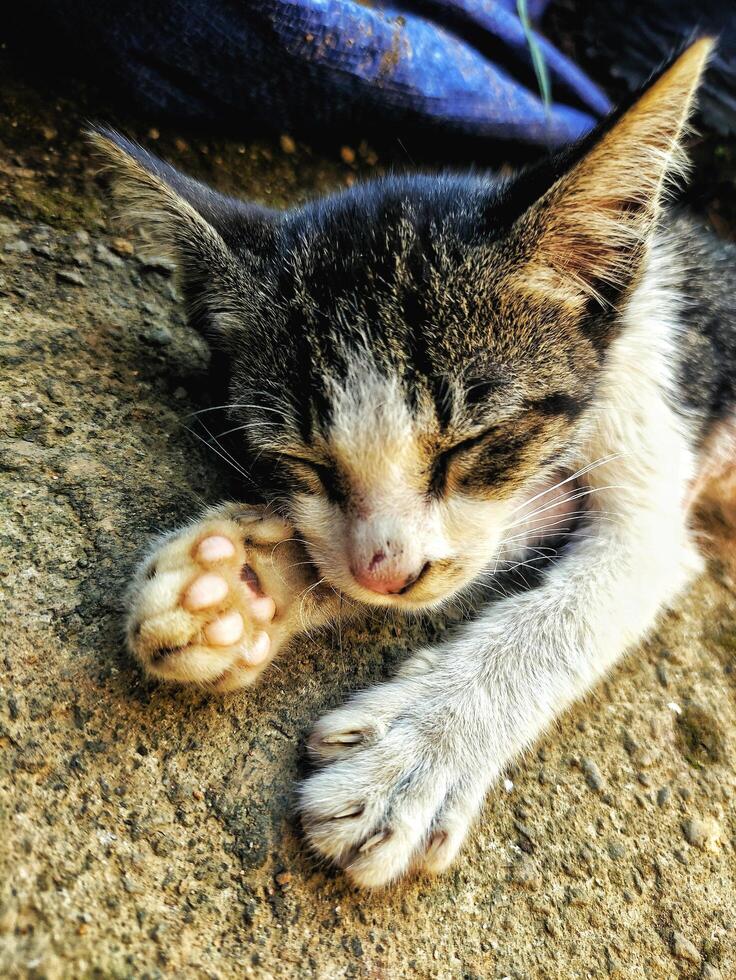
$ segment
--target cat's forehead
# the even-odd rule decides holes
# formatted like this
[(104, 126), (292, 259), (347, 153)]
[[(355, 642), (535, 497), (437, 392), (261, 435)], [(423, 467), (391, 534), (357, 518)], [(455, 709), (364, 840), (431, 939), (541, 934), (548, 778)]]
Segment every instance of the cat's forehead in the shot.
[[(488, 255), (494, 244), (484, 235), (482, 249), (477, 243), (479, 215), (487, 201), (487, 187), (436, 181), (423, 182), (416, 179), (404, 183), (380, 184), (306, 208), (288, 222), (278, 259), (279, 302), (319, 347), (321, 337), (347, 339), (352, 346), (368, 345), (380, 359), (385, 356), (395, 367), (407, 359), (416, 365), (427, 357), (439, 362), (450, 361), (466, 346), (462, 329), (492, 313), (489, 297), (494, 277)], [(432, 365), (442, 371), (442, 363)]]
[(413, 174), (405, 177), (385, 178), (356, 185), (351, 189), (310, 203), (292, 213), (284, 229), (287, 248), (297, 257), (308, 255), (313, 268), (335, 261), (342, 264), (363, 258), (399, 257), (408, 250), (423, 248), (462, 247), (482, 238), (486, 244), (492, 239), (493, 225), (500, 234), (504, 222), (494, 220), (494, 212), (498, 210), (502, 184), (491, 177), (461, 177)]

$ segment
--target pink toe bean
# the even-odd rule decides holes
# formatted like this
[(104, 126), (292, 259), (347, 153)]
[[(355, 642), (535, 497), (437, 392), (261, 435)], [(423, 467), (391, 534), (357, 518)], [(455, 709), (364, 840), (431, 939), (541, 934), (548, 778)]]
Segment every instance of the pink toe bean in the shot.
[(241, 614), (234, 610), (216, 619), (205, 628), (205, 635), (209, 643), (214, 646), (226, 647), (234, 644), (242, 637), (244, 625)]
[(200, 542), (197, 551), (197, 557), (201, 560), (207, 562), (214, 562), (229, 559), (235, 554), (235, 547), (232, 541), (223, 535), (214, 535), (205, 538)]
[(256, 634), (252, 643), (247, 651), (243, 654), (243, 658), (248, 665), (256, 666), (262, 663), (268, 656), (270, 649), (270, 637), (264, 630)]
[(184, 604), (187, 609), (195, 611), (207, 608), (216, 605), (224, 599), (228, 592), (228, 585), (225, 579), (215, 573), (205, 573), (194, 580), (187, 590), (184, 599)]

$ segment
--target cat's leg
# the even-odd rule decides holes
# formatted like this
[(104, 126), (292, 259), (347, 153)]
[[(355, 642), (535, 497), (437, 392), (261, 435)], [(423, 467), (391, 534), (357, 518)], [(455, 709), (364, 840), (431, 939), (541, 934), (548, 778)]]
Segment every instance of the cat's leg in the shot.
[(337, 611), (339, 600), (335, 592), (319, 585), (303, 547), (288, 524), (259, 507), (237, 504), (227, 504), (208, 510), (199, 520), (158, 540), (136, 572), (129, 594), (126, 634), (130, 650), (148, 673), (166, 681), (201, 684), (218, 691), (230, 691), (253, 683), (288, 640), (297, 633), (325, 624)]
[(623, 454), (589, 476), (598, 510), (575, 549), (550, 570), (539, 588), (499, 602), (448, 642), (416, 655), (397, 679), (364, 692), (319, 722), (310, 743), (315, 760), (324, 767), (302, 785), (301, 805), (307, 836), (315, 849), (345, 868), (353, 880), (366, 887), (383, 886), (416, 865), (436, 872), (447, 866), (456, 853), (491, 784), (513, 758), (526, 748), (572, 700), (580, 696), (652, 627), (660, 610), (670, 603), (703, 564), (691, 543), (684, 504), (693, 463), (685, 439), (674, 429), (644, 443), (642, 455)]

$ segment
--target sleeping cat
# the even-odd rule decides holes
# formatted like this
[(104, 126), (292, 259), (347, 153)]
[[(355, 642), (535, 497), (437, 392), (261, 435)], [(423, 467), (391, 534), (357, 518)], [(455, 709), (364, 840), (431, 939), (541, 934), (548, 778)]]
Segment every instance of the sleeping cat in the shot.
[(493, 780), (552, 720), (644, 636), (702, 566), (689, 529), (689, 504), (736, 407), (736, 249), (718, 243), (690, 219), (664, 209), (666, 188), (683, 170), (680, 145), (711, 42), (702, 38), (663, 71), (631, 106), (607, 120), (584, 142), (503, 182), (482, 175), (398, 176), (374, 181), (282, 214), (222, 197), (110, 131), (92, 136), (109, 163), (123, 211), (176, 259), (191, 321), (211, 343), (232, 441), (222, 451), (266, 504), (225, 503), (157, 542), (132, 584), (128, 625), (129, 649), (154, 677), (229, 691), (251, 684), (292, 638), (362, 604), (406, 611), (435, 608), (479, 584), (491, 592), (501, 571), (552, 553), (534, 587), (498, 597), (447, 641), (416, 652), (394, 680), (364, 691), (317, 723), (309, 745), (318, 769), (301, 787), (300, 806), (309, 843), (365, 887), (383, 886), (411, 869), (442, 870), (452, 862)]

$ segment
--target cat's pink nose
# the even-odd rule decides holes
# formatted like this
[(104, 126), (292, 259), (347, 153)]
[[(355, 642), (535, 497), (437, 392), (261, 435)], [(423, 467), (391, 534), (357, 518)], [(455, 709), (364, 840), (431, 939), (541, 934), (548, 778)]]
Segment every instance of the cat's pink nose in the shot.
[(384, 552), (378, 551), (365, 567), (353, 567), (352, 571), (355, 579), (363, 588), (381, 595), (398, 594), (404, 591), (420, 577), (427, 565), (425, 565), (419, 569), (408, 569), (397, 568), (394, 562), (387, 561)]

